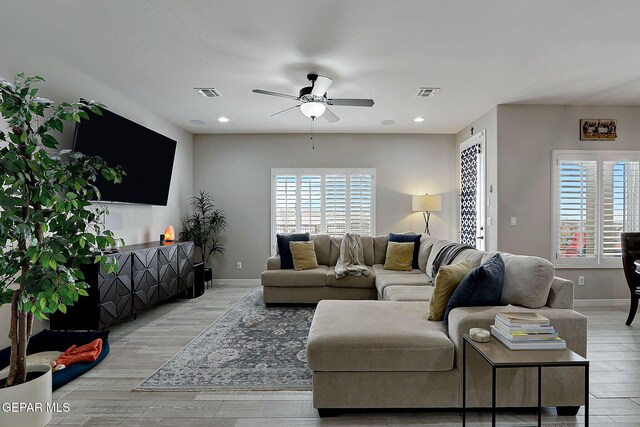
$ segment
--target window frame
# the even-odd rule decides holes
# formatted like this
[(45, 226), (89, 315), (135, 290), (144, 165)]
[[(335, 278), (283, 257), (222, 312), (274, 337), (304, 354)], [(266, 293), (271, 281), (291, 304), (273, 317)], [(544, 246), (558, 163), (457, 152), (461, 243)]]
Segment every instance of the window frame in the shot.
[[(618, 150), (552, 150), (551, 211), (551, 260), (556, 268), (571, 269), (590, 268), (622, 269), (621, 257), (603, 256), (604, 192), (604, 161), (640, 161), (640, 151)], [(560, 221), (560, 171), (559, 164), (561, 160), (570, 161), (596, 161), (596, 198), (597, 202), (596, 211), (595, 258), (559, 258), (560, 235), (559, 231)]]
[[(271, 236), (271, 248), (272, 254), (276, 253), (277, 242), (276, 237), (276, 204), (277, 186), (276, 177), (280, 175), (296, 175), (296, 205), (299, 206), (300, 198), (300, 177), (304, 175), (317, 175), (321, 176), (321, 225), (326, 231), (325, 215), (326, 217), (326, 176), (336, 174), (346, 174), (346, 222), (345, 227), (348, 233), (350, 229), (350, 200), (349, 195), (352, 175), (371, 175), (372, 179), (371, 188), (371, 235), (375, 237), (376, 229), (376, 168), (271, 168), (271, 224), (270, 228)], [(296, 229), (300, 229), (300, 216), (298, 212), (296, 216)]]

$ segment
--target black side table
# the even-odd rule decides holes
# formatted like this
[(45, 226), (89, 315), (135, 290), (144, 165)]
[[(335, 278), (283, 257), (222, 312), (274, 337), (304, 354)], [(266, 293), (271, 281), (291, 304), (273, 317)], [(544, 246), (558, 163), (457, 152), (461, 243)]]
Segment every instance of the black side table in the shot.
[(496, 426), (496, 370), (500, 368), (514, 368), (533, 367), (537, 368), (538, 396), (538, 426), (541, 426), (541, 400), (542, 392), (541, 375), (542, 367), (556, 367), (583, 366), (585, 370), (585, 426), (589, 426), (589, 361), (571, 350), (511, 350), (493, 337), (486, 344), (472, 341), (467, 333), (463, 338), (463, 394), (462, 398), (463, 408), (463, 427), (466, 423), (466, 383), (467, 365), (466, 361), (467, 343), (492, 367), (492, 426)]

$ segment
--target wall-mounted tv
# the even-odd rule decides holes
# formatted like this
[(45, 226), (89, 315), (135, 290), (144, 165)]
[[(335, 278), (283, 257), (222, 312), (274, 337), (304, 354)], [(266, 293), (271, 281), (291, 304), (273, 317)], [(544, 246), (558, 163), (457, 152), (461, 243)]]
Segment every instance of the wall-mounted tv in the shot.
[(145, 204), (166, 206), (169, 192), (176, 146), (176, 141), (107, 110), (102, 109), (102, 116), (90, 113), (90, 119), (77, 123), (74, 138), (74, 151), (104, 159), (109, 166), (121, 166), (126, 173), (122, 183), (114, 185), (100, 177), (96, 183), (101, 195), (101, 201)]

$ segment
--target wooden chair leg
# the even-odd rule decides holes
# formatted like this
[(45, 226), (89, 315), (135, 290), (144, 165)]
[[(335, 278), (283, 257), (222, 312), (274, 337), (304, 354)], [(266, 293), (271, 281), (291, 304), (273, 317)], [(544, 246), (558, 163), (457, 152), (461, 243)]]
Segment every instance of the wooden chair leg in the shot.
[(633, 321), (637, 311), (638, 305), (638, 296), (636, 295), (632, 295), (631, 300), (631, 304), (629, 314), (626, 323), (627, 326), (631, 326), (631, 324)]

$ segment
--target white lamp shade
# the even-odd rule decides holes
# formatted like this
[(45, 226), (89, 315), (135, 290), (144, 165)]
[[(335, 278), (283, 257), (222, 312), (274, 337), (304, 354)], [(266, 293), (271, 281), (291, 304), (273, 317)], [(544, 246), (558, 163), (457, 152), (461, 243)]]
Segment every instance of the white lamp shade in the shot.
[(441, 211), (442, 207), (442, 201), (440, 195), (412, 195), (412, 212), (434, 212)]
[(308, 117), (313, 118), (322, 116), (325, 111), (326, 107), (323, 103), (317, 102), (307, 102), (302, 104), (301, 104), (300, 108), (303, 114)]

